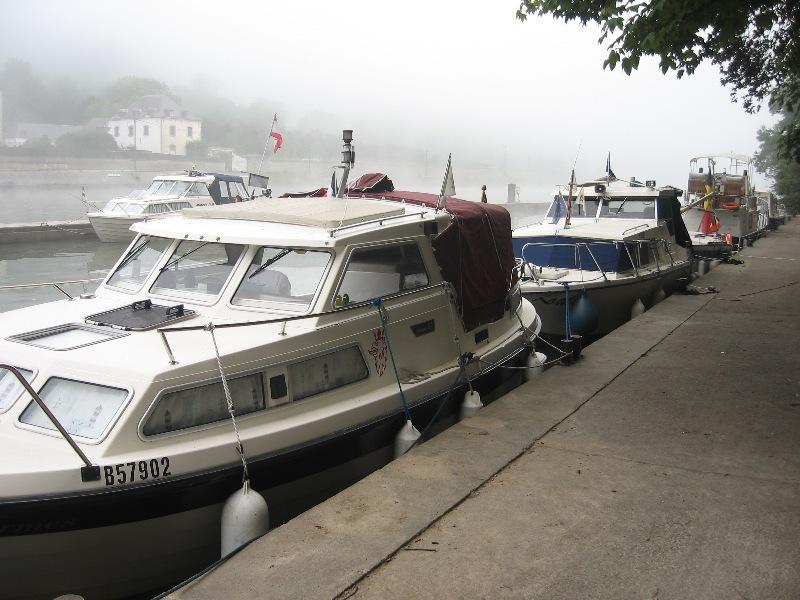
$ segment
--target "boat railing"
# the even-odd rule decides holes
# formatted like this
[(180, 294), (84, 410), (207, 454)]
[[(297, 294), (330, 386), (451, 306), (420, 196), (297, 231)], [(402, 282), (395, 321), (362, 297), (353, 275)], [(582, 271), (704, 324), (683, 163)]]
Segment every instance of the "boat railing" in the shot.
[(624, 236), (629, 232), (631, 232), (644, 227), (644, 228), (648, 228), (651, 226), (647, 223), (641, 223), (641, 224), (633, 226), (629, 228), (624, 230), (621, 235)]
[(179, 364), (175, 358), (167, 338), (167, 334), (191, 331), (208, 331), (212, 329), (222, 329), (277, 324), (281, 326), (279, 335), (286, 335), (285, 331), (287, 323), (308, 319), (324, 317), (360, 309), (376, 306), (376, 301), (394, 300), (419, 293), (438, 289), (442, 289), (445, 295), (452, 297), (452, 285), (447, 281), (417, 288), (379, 298), (371, 299), (347, 305), (330, 310), (299, 315), (252, 321), (231, 322), (215, 324), (209, 323), (201, 325), (190, 325), (161, 328), (157, 330), (171, 365)]
[(0, 369), (4, 369), (13, 375), (32, 398), (37, 405), (41, 409), (85, 465), (81, 468), (81, 473), (82, 481), (86, 482), (91, 481), (96, 481), (100, 479), (100, 467), (92, 463), (67, 431), (34, 389), (30, 385), (27, 380), (17, 368), (11, 365), (0, 363)]
[(83, 288), (83, 293), (87, 292), (86, 287), (86, 283), (101, 282), (104, 278), (90, 278), (92, 279), (75, 280), (52, 282), (48, 282), (25, 284), (17, 284), (0, 286), (0, 292), (11, 290), (42, 287), (53, 287), (65, 296), (71, 301), (75, 299), (75, 297), (68, 293), (62, 286), (67, 285), (74, 285), (81, 284)]
[[(582, 246), (587, 250), (595, 265), (605, 281), (609, 281), (606, 273), (597, 260), (588, 243), (562, 243), (540, 242), (529, 242), (524, 244), (521, 252), (522, 256), (522, 262), (529, 265), (534, 263), (526, 258), (526, 249), (533, 247), (573, 247), (578, 257)], [(605, 241), (591, 242), (594, 244), (615, 244), (615, 242)], [(541, 279), (535, 275), (535, 269), (531, 269), (530, 271), (537, 282)]]

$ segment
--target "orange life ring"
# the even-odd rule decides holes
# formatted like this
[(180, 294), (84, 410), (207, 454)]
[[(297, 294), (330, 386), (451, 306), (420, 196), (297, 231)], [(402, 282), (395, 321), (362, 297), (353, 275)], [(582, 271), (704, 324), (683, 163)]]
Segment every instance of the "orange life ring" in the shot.
[(726, 202), (721, 205), (723, 209), (732, 210), (734, 210), (740, 208), (740, 203), (738, 202)]

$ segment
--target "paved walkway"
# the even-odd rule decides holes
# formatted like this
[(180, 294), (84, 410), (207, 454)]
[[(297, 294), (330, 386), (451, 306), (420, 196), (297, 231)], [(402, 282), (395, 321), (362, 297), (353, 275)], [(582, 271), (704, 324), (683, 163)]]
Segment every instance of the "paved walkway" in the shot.
[(800, 598), (800, 358), (800, 220), (796, 219), (743, 253), (744, 265), (721, 265), (697, 283), (719, 287), (717, 295), (672, 297), (589, 348), (584, 359), (571, 368), (555, 368), (314, 509), (270, 533), (210, 574), (174, 596), (182, 598), (583, 598), (644, 599), (699, 598)]

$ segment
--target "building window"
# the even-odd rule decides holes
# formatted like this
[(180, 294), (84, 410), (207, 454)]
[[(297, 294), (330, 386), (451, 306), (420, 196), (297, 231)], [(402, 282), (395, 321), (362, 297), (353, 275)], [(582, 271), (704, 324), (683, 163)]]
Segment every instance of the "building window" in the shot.
[(149, 136), (149, 125), (144, 125), (143, 128), (143, 135), (145, 136)]
[(119, 137), (119, 128), (120, 127), (116, 126), (114, 128), (114, 137)]
[(170, 144), (169, 148), (169, 152), (174, 154), (175, 152), (176, 154), (176, 148), (175, 144)]
[(169, 128), (169, 134), (171, 137), (175, 137), (176, 133), (176, 129), (175, 125), (170, 125)]
[(192, 138), (193, 136), (193, 127), (189, 126), (188, 125), (187, 132), (187, 136), (188, 138)]
[(128, 137), (133, 137), (134, 135), (134, 129), (133, 125), (129, 125), (128, 128)]

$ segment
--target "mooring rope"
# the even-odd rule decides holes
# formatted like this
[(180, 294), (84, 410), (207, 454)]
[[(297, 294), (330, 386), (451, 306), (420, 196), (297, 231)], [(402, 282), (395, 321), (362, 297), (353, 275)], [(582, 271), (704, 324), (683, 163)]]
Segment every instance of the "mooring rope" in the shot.
[(210, 332), (214, 348), (219, 371), (227, 404), (227, 408), (232, 422), (236, 440), (235, 447), (240, 457), (243, 468), (243, 484), (249, 481), (249, 475), (247, 462), (234, 412), (234, 407), (232, 398), (222, 364), (218, 347), (214, 331), (215, 327), (213, 323), (209, 322), (205, 328)]
[(402, 405), (407, 421), (411, 422), (411, 414), (405, 397), (394, 356), (387, 328), (387, 321), (382, 298), (375, 298), (371, 303), (376, 307), (378, 314), (387, 348), (395, 375), (400, 395)]

